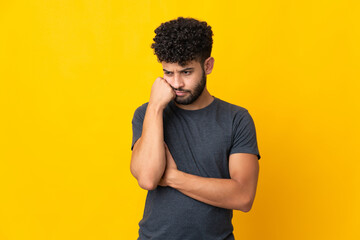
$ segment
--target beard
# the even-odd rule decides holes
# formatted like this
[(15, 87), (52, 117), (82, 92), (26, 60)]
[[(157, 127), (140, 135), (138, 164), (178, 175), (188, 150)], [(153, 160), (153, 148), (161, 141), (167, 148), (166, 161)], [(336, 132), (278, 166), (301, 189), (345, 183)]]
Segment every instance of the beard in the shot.
[(190, 93), (188, 97), (184, 98), (177, 96), (174, 100), (177, 104), (186, 105), (192, 104), (194, 102), (199, 98), (203, 91), (206, 85), (206, 75), (204, 71), (203, 70), (203, 74), (201, 80), (198, 85), (197, 84), (193, 91), (189, 90), (185, 90), (180, 88), (178, 89), (173, 88), (175, 89), (174, 90), (189, 92)]

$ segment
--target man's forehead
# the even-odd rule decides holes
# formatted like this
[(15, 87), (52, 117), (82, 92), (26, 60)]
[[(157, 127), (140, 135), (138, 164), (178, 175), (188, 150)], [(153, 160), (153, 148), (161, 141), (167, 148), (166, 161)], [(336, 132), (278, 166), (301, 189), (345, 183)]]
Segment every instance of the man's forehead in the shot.
[(171, 71), (174, 70), (180, 70), (190, 68), (194, 68), (200, 66), (200, 63), (198, 61), (194, 60), (188, 62), (183, 65), (181, 65), (178, 63), (161, 62), (162, 65), (164, 69)]

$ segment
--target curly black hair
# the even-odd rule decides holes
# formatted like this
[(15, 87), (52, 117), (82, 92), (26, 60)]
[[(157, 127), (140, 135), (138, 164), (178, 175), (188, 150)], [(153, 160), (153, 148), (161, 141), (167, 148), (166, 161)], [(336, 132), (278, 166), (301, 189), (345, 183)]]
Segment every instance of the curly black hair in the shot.
[(204, 21), (200, 21), (193, 18), (188, 18), (178, 17), (177, 19), (162, 23), (159, 27), (155, 29), (156, 36), (153, 38), (154, 42), (150, 47), (154, 49), (154, 53), (157, 57), (159, 62), (177, 63), (182, 66), (186, 65), (186, 63), (193, 60), (197, 60), (203, 64), (206, 59), (211, 56), (212, 45), (213, 41), (212, 37), (213, 33), (210, 26)]

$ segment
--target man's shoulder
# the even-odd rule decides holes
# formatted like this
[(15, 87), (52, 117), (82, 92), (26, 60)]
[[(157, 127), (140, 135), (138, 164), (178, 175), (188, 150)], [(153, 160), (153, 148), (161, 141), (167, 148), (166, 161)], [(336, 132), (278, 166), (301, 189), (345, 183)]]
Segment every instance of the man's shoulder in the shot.
[(148, 102), (147, 102), (143, 104), (136, 108), (136, 109), (134, 113), (134, 118), (139, 118), (143, 119), (145, 115), (148, 104)]
[(231, 103), (218, 98), (216, 98), (218, 102), (220, 109), (227, 111), (229, 111), (234, 114), (245, 113), (249, 111), (244, 107), (240, 106), (236, 104)]
[(147, 108), (149, 102), (145, 102), (147, 103), (144, 103), (136, 108), (135, 112), (145, 112)]

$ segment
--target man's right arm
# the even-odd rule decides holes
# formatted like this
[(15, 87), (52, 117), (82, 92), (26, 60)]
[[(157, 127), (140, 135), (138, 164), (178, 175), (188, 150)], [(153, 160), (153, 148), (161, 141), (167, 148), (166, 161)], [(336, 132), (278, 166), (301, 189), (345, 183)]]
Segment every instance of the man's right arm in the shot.
[(130, 169), (132, 174), (137, 180), (140, 187), (147, 190), (152, 190), (156, 188), (164, 172), (166, 164), (166, 160), (164, 144), (163, 123), (163, 111), (166, 106), (175, 96), (175, 94), (170, 85), (162, 78), (157, 78), (152, 87), (149, 103), (147, 107), (144, 119), (141, 137), (137, 140), (133, 147)]

